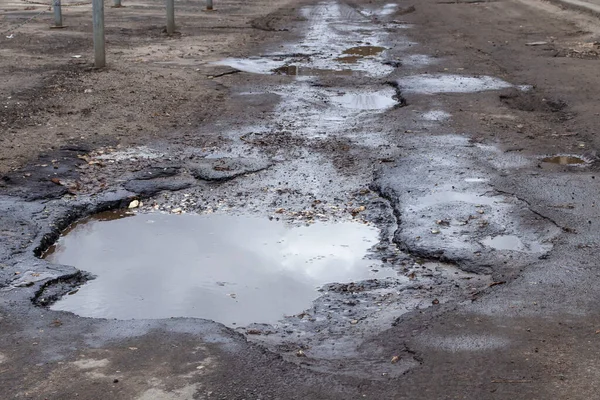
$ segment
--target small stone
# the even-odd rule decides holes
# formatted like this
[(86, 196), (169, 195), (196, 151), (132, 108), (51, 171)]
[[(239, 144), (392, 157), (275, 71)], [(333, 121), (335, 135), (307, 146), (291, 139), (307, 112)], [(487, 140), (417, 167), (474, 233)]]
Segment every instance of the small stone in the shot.
[(171, 213), (176, 214), (180, 214), (182, 213), (182, 209), (178, 207), (179, 208), (173, 208), (175, 209), (171, 210)]
[(128, 209), (133, 209), (138, 208), (140, 204), (139, 200), (134, 200), (130, 202), (128, 206)]
[(299, 350), (296, 352), (296, 356), (299, 357), (306, 357), (306, 355), (304, 351), (303, 350)]
[(358, 324), (359, 321), (355, 319), (353, 320), (352, 321), (351, 319), (350, 324), (356, 325), (354, 324)]

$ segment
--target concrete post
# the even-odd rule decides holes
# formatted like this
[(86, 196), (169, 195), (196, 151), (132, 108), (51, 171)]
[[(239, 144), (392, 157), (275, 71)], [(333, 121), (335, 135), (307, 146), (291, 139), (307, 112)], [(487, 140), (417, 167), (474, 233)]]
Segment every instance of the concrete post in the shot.
[(55, 27), (62, 27), (62, 15), (61, 4), (61, 0), (54, 0), (53, 4), (54, 14), (54, 19)]
[(104, 22), (104, 0), (92, 0), (93, 26), (93, 37), (95, 62), (94, 64), (96, 68), (102, 68), (106, 66), (105, 53), (105, 45)]
[(167, 22), (166, 29), (167, 27), (167, 34), (172, 35), (175, 31), (175, 25), (174, 4), (174, 0), (166, 0)]
[(208, 0), (206, 1), (207, 5), (206, 9), (210, 11), (211, 10), (213, 10), (213, 0)]

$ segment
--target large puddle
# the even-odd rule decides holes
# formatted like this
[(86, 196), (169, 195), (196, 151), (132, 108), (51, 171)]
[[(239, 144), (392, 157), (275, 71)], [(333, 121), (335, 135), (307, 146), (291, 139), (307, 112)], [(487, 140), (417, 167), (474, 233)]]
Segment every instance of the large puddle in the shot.
[(355, 281), (396, 276), (394, 271), (364, 258), (370, 248), (378, 242), (378, 230), (364, 224), (352, 222), (334, 223), (318, 223), (308, 226), (292, 226), (262, 218), (221, 215), (201, 215), (136, 214), (128, 216), (110, 211), (80, 222), (67, 231), (44, 257), (51, 262), (70, 265), (94, 274), (98, 277), (82, 286), (77, 293), (65, 297), (51, 307), (55, 310), (70, 311), (81, 316), (126, 319), (182, 317), (196, 317), (214, 320), (230, 326), (246, 325), (250, 323), (275, 323), (286, 315), (302, 313), (319, 295), (318, 289), (326, 283)]

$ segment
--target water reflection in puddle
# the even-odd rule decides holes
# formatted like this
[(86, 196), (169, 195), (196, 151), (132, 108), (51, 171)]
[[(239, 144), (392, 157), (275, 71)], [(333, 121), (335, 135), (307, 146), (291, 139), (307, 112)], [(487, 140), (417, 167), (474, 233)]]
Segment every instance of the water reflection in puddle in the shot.
[(391, 90), (385, 90), (369, 93), (347, 93), (337, 97), (332, 98), (332, 101), (347, 109), (358, 110), (383, 110), (388, 109), (396, 105), (397, 101), (392, 97), (396, 94), (394, 90), (390, 89)]
[(271, 74), (273, 69), (280, 67), (282, 63), (281, 61), (277, 61), (267, 58), (227, 58), (213, 64), (215, 65), (228, 66), (237, 70), (250, 73), (263, 74)]
[(447, 93), (470, 93), (491, 90), (497, 90), (514, 86), (498, 78), (487, 76), (468, 76), (448, 74), (422, 74), (418, 75), (404, 77), (398, 80), (399, 85), (403, 91), (409, 92), (426, 94)]
[(329, 282), (346, 282), (397, 275), (391, 269), (372, 266), (377, 263), (362, 258), (378, 240), (378, 230), (363, 224), (348, 222), (332, 224), (318, 223), (308, 226), (288, 226), (283, 223), (260, 218), (219, 215), (198, 216), (189, 215), (141, 214), (123, 218), (121, 214), (106, 213), (76, 225), (44, 256), (51, 262), (75, 266), (98, 276), (73, 295), (64, 297), (51, 308), (70, 311), (82, 316), (127, 319), (182, 317), (199, 317), (218, 321), (228, 325), (244, 325), (254, 322), (275, 323), (284, 316), (298, 313), (309, 307), (312, 300), (318, 297), (317, 288)]
[(541, 162), (563, 165), (576, 165), (587, 164), (586, 160), (576, 156), (560, 155), (562, 156), (555, 156), (543, 158)]
[(358, 71), (347, 69), (321, 69), (317, 68), (303, 67), (295, 65), (286, 65), (271, 70), (276, 74), (282, 75), (299, 76), (335, 76), (333, 75), (342, 76), (355, 76), (360, 75), (360, 72)]
[(398, 6), (399, 5), (394, 3), (390, 3), (385, 5), (380, 9), (374, 10), (364, 10), (363, 9), (362, 14), (368, 16), (387, 16), (392, 14), (397, 11)]
[(529, 243), (526, 245), (519, 237), (512, 235), (501, 235), (493, 237), (486, 237), (481, 243), (496, 250), (505, 250), (525, 252), (532, 252), (534, 253), (543, 252), (546, 250), (544, 246), (538, 243)]

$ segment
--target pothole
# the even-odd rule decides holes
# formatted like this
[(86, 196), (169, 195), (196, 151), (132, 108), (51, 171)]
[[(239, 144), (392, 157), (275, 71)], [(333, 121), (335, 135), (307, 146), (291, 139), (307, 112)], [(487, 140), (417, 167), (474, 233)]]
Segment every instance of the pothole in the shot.
[(64, 297), (53, 305), (52, 309), (72, 312), (81, 316), (124, 319), (145, 319), (179, 317), (194, 317), (214, 320), (229, 326), (242, 326), (252, 323), (275, 323), (287, 315), (297, 314), (308, 308), (319, 295), (318, 289), (327, 283), (357, 281), (397, 276), (393, 269), (382, 267), (379, 263), (365, 258), (370, 248), (378, 242), (379, 230), (373, 227), (355, 222), (317, 223), (307, 226), (295, 226), (264, 218), (213, 214), (209, 215), (127, 214), (120, 212), (109, 212), (92, 217), (72, 226), (44, 256), (50, 262), (75, 266), (98, 276), (84, 285), (77, 293)]
[(361, 75), (359, 71), (348, 69), (322, 69), (318, 68), (304, 67), (296, 65), (285, 65), (272, 70), (273, 73), (281, 75), (300, 76), (356, 76)]
[(474, 204), (479, 206), (486, 205), (493, 205), (500, 201), (495, 198), (481, 195), (476, 193), (468, 192), (463, 192), (447, 191), (443, 191), (431, 193), (421, 197), (418, 200), (418, 204), (413, 205), (409, 208), (413, 210), (418, 210), (440, 204), (455, 202)]
[(343, 54), (356, 55), (364, 57), (371, 56), (375, 56), (379, 54), (385, 50), (385, 47), (377, 46), (356, 46), (350, 48), (343, 51)]
[(482, 244), (483, 244), (496, 250), (504, 250), (524, 252), (541, 253), (547, 251), (549, 246), (545, 246), (538, 242), (524, 243), (518, 236), (512, 235), (501, 235), (493, 237), (489, 236), (482, 240)]
[(383, 110), (391, 108), (397, 104), (397, 101), (392, 97), (396, 94), (394, 90), (390, 89), (378, 91), (377, 92), (353, 93), (346, 93), (340, 96), (331, 98), (333, 102), (347, 109), (358, 110)]
[(335, 60), (344, 63), (355, 63), (364, 58), (376, 56), (385, 50), (385, 48), (380, 46), (355, 46), (357, 47), (352, 47), (343, 51), (344, 56), (340, 56)]
[(549, 163), (563, 165), (580, 165), (589, 163), (584, 159), (580, 157), (571, 155), (558, 155), (556, 156), (544, 157), (541, 161), (545, 163)]
[(447, 74), (421, 74), (419, 75), (407, 76), (399, 79), (398, 84), (403, 92), (408, 92), (424, 94), (451, 93), (472, 93), (490, 90), (496, 90), (513, 87), (513, 85), (498, 78), (487, 76), (471, 76)]
[(366, 16), (378, 16), (378, 17), (391, 15), (392, 14), (397, 11), (398, 6), (399, 5), (394, 3), (390, 3), (385, 5), (379, 9), (375, 10), (365, 10), (361, 11), (362, 14)]
[(228, 66), (237, 70), (250, 73), (261, 74), (271, 74), (273, 69), (280, 67), (283, 63), (280, 61), (276, 61), (268, 58), (259, 57), (255, 58), (227, 58), (213, 64), (215, 65), (224, 66)]

